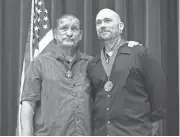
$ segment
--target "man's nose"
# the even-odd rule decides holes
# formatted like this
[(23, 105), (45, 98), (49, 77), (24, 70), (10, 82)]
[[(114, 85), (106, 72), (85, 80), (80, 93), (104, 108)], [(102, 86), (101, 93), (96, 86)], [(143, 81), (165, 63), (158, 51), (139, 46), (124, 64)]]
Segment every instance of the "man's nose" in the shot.
[(74, 34), (73, 33), (71, 29), (68, 29), (66, 33), (67, 36), (70, 37)]
[(104, 21), (102, 21), (101, 25), (102, 27), (106, 27), (108, 24)]
[(99, 29), (102, 30), (100, 29), (105, 29), (107, 26), (107, 24), (103, 22), (99, 25)]

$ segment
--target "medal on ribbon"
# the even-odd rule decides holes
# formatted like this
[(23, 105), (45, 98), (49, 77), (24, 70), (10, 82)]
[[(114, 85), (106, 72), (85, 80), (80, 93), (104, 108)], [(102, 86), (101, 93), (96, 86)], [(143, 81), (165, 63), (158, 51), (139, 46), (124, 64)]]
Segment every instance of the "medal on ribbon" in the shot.
[(112, 90), (113, 87), (113, 83), (111, 81), (107, 81), (104, 86), (104, 90), (108, 92)]
[(113, 85), (114, 86), (112, 81), (110, 81), (110, 77), (113, 65), (118, 51), (118, 49), (123, 43), (124, 45), (124, 43), (120, 41), (116, 48), (115, 49), (112, 55), (109, 60), (109, 62), (106, 61), (104, 51), (103, 53), (103, 49), (102, 48), (101, 55), (101, 61), (104, 69), (108, 78), (108, 80), (105, 84), (104, 86), (104, 90), (107, 92), (111, 91), (113, 89)]
[(112, 56), (112, 59), (111, 59), (111, 58), (110, 58), (108, 63), (107, 63), (102, 49), (101, 54), (101, 59), (103, 67), (106, 73), (108, 78), (108, 80), (105, 84), (104, 86), (104, 90), (107, 92), (111, 91), (113, 87), (113, 82), (109, 80), (110, 79), (111, 70), (112, 70), (113, 63), (115, 59), (114, 57), (114, 60), (112, 60), (113, 59), (113, 54)]

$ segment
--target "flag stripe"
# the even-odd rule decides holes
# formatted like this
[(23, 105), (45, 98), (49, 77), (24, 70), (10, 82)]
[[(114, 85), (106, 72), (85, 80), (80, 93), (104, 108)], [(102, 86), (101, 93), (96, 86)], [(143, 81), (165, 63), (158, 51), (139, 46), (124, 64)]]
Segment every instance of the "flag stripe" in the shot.
[(39, 50), (36, 49), (34, 53), (34, 58), (38, 56), (46, 47), (54, 38), (52, 28), (50, 31), (49, 29), (49, 33), (48, 31), (44, 37), (43, 37), (39, 43)]

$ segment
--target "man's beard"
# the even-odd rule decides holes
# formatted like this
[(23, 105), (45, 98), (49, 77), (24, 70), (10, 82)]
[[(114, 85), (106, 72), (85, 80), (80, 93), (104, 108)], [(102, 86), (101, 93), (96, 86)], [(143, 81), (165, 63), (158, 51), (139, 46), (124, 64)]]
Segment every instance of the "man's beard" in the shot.
[(110, 36), (106, 37), (99, 35), (98, 36), (99, 40), (103, 41), (107, 41), (112, 39), (112, 37)]
[(116, 32), (109, 34), (109, 35), (104, 37), (104, 36), (101, 35), (101, 32), (98, 36), (99, 40), (103, 41), (107, 41), (115, 39), (119, 36), (121, 35), (117, 32)]
[[(107, 34), (108, 33), (112, 33), (107, 30), (103, 29), (101, 30), (100, 31), (98, 35), (98, 38), (101, 40), (108, 40), (111, 34)], [(105, 35), (109, 35), (108, 36), (104, 36), (104, 34), (103, 33), (107, 33)]]

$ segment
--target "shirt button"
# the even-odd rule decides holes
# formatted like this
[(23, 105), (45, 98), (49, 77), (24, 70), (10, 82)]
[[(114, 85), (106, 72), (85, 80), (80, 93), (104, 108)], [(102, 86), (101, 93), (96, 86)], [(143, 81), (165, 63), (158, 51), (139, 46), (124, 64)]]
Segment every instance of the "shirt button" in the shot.
[(106, 109), (109, 110), (109, 108)]
[(110, 124), (110, 121), (108, 121), (108, 124)]
[(107, 96), (110, 97), (110, 95)]

